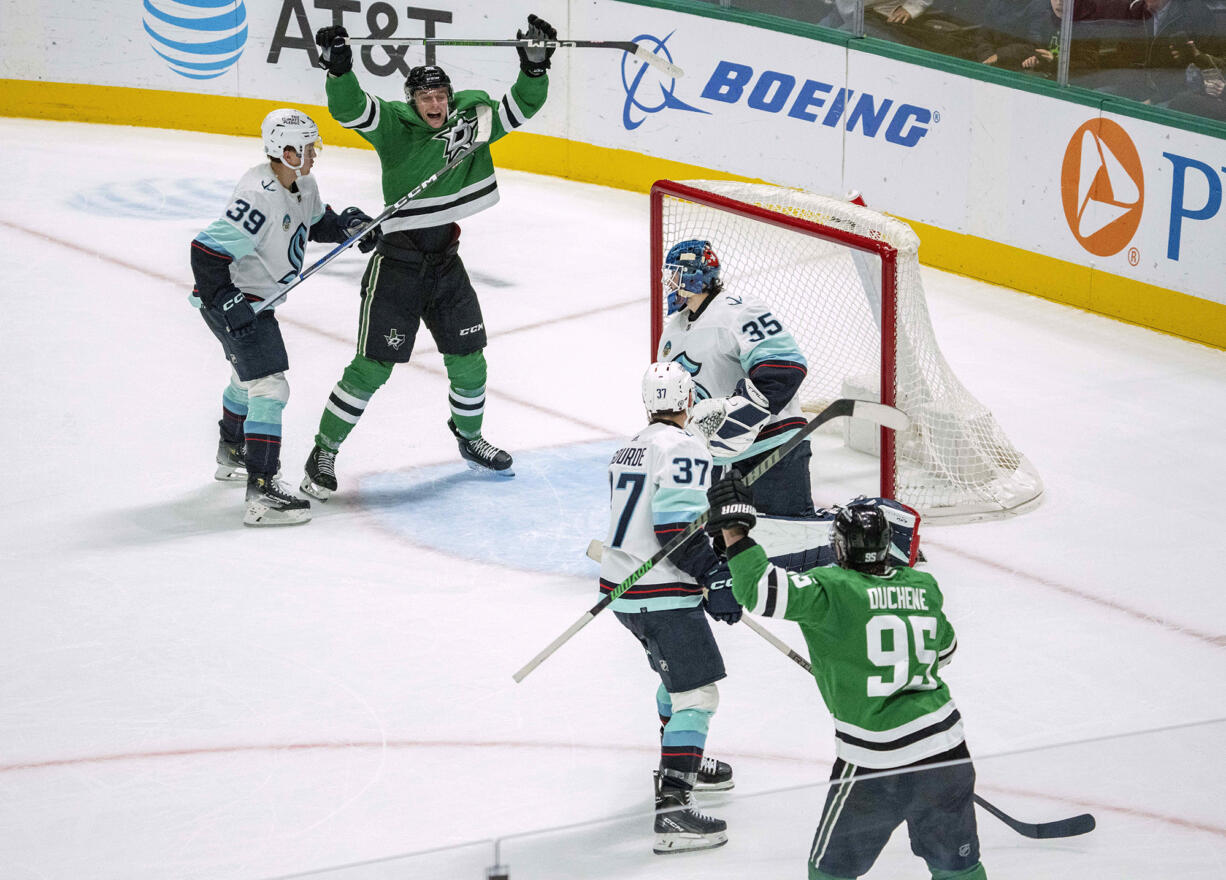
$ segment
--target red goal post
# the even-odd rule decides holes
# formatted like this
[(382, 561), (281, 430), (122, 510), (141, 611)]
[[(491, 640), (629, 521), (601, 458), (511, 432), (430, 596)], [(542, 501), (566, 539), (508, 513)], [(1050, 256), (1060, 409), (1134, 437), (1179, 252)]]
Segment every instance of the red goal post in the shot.
[(1027, 459), (1015, 450), (992, 416), (956, 378), (938, 348), (926, 305), (918, 259), (919, 239), (906, 224), (868, 208), (792, 188), (728, 181), (660, 181), (651, 188), (650, 358), (654, 361), (667, 310), (661, 276), (663, 257), (670, 245), (685, 239), (707, 239), (721, 260), (721, 275), (729, 292), (763, 300), (794, 336), (810, 367), (799, 394), (803, 410), (815, 413), (837, 397), (869, 397), (905, 410), (914, 426), (898, 436), (890, 429), (851, 425), (844, 435), (848, 447), (880, 457), (880, 494), (914, 506), (929, 520), (960, 522), (1011, 515), (1034, 506), (1042, 495), (1042, 482)]

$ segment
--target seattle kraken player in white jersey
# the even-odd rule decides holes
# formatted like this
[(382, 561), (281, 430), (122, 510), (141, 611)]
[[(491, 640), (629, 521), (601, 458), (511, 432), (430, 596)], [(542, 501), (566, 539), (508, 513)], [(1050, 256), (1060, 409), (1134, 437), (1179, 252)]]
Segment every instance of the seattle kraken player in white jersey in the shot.
[[(718, 703), (717, 680), (726, 677), (722, 657), (703, 611), (730, 624), (740, 619), (741, 609), (726, 586), (706, 592), (707, 576), (721, 565), (702, 531), (652, 569), (610, 605), (618, 619), (643, 645), (652, 669), (661, 677), (656, 697), (662, 727), (660, 765), (656, 775), (655, 853), (711, 848), (727, 842), (726, 824), (692, 808), (691, 793), (694, 789), (727, 789), (733, 786), (731, 767), (703, 754), (709, 723)], [(614, 454), (609, 465), (611, 509), (600, 573), (600, 591), (609, 593), (707, 509), (705, 489), (710, 484), (712, 461), (704, 442), (685, 428), (693, 401), (693, 378), (676, 363), (655, 363), (645, 373), (641, 390), (650, 423)]]
[[(699, 399), (691, 418), (700, 426), (722, 473), (734, 463), (741, 474), (748, 473), (769, 451), (786, 442), (806, 422), (795, 396), (807, 372), (807, 362), (790, 333), (762, 301), (723, 288), (718, 257), (708, 241), (688, 240), (674, 244), (665, 258), (663, 271), (670, 315), (658, 343), (657, 360), (677, 362), (692, 374)], [(758, 511), (781, 516), (810, 516), (814, 513), (809, 473), (810, 449), (807, 440), (752, 485)]]
[(272, 297), (297, 276), (302, 267), (307, 240), (342, 242), (372, 219), (354, 206), (338, 215), (323, 204), (311, 173), (317, 150), (322, 148), (316, 125), (306, 114), (288, 108), (270, 112), (261, 124), (265, 160), (247, 171), (240, 179), (223, 214), (195, 237), (190, 249), (195, 285), (190, 299), (220, 343), (231, 366), (231, 381), (224, 392), (216, 475), (217, 480), (247, 480), (245, 523), (252, 525), (292, 524), (310, 520), (309, 502), (287, 493), (277, 480), (283, 409), (289, 396), (287, 355), (273, 308), (258, 312), (252, 306)]

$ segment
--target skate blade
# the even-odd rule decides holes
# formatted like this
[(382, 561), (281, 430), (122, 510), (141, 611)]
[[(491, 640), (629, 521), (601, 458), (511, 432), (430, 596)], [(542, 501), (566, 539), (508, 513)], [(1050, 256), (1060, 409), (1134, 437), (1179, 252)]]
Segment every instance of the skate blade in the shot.
[(735, 782), (732, 778), (725, 781), (712, 783), (696, 782), (693, 787), (694, 792), (726, 791), (735, 787)]
[(512, 466), (502, 470), (496, 470), (477, 463), (468, 461), (466, 463), (469, 469), (475, 472), (481, 473), (500, 478), (510, 478), (516, 476)]
[(662, 834), (657, 836), (653, 849), (654, 854), (670, 854), (674, 853), (698, 851), (717, 848), (726, 844), (728, 840), (726, 832), (717, 832), (708, 835), (694, 834)]
[(244, 524), (250, 526), (269, 526), (301, 524), (309, 521), (311, 517), (310, 508), (287, 511), (276, 510), (261, 504), (248, 504), (244, 516)]
[(219, 464), (214, 475), (215, 480), (226, 482), (246, 482), (248, 474), (245, 468), (236, 468)]
[(306, 477), (300, 485), (300, 491), (321, 501), (327, 501), (331, 496), (334, 490), (318, 485)]

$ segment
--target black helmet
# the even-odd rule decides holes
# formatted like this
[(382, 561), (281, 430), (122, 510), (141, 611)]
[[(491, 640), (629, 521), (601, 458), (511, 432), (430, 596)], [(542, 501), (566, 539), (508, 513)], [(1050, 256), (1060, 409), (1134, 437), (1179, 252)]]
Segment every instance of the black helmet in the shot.
[(891, 533), (891, 527), (883, 512), (878, 506), (859, 501), (854, 501), (839, 510), (834, 521), (834, 545), (837, 561), (842, 567), (857, 569), (875, 567), (888, 561)]
[(412, 103), (414, 94), (419, 91), (445, 87), (448, 95), (448, 106), (449, 112), (454, 94), (449, 77), (442, 68), (434, 65), (412, 67), (404, 84), (404, 91), (407, 102)]

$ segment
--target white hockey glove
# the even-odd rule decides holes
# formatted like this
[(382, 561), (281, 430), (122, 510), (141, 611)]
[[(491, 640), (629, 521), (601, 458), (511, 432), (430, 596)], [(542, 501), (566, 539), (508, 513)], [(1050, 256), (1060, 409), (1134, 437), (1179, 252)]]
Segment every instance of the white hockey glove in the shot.
[(771, 416), (767, 399), (748, 378), (739, 381), (731, 396), (705, 399), (695, 404), (691, 412), (690, 423), (701, 433), (713, 455), (724, 459), (739, 455), (751, 446), (761, 428)]

